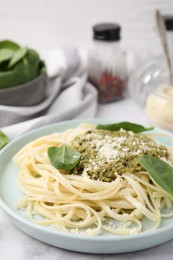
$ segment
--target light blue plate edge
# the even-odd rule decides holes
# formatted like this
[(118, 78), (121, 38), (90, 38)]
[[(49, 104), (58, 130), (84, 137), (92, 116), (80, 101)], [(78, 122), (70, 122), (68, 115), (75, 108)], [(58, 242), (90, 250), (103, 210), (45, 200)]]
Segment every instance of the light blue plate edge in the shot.
[[(80, 252), (93, 253), (99, 253), (103, 254), (116, 253), (129, 252), (143, 249), (152, 247), (158, 245), (167, 241), (173, 238), (173, 224), (163, 228), (155, 230), (151, 232), (147, 232), (139, 234), (127, 236), (87, 236), (81, 235), (68, 233), (64, 233), (57, 231), (51, 230), (38, 225), (26, 219), (19, 215), (13, 210), (0, 198), (0, 206), (9, 216), (16, 226), (31, 236), (44, 242), (52, 245), (61, 247), (67, 249)], [(14, 155), (24, 144), (29, 142), (40, 136), (46, 135), (52, 133), (56, 131), (60, 132), (65, 130), (69, 128), (76, 127), (79, 123), (87, 122), (95, 124), (102, 123), (112, 123), (117, 121), (110, 119), (85, 119), (83, 120), (80, 119), (76, 120), (70, 120), (57, 123), (42, 127), (32, 131), (16, 139), (9, 144), (1, 151), (0, 156), (0, 164), (7, 155), (9, 150)], [(27, 229), (31, 229), (30, 228), (47, 235), (59, 238), (65, 240), (75, 241), (78, 243), (87, 242), (103, 242), (105, 246), (111, 242), (110, 246), (109, 246), (103, 250), (101, 247), (92, 247), (88, 249), (81, 248), (73, 246), (64, 245), (58, 245), (48, 241), (33, 234)], [(124, 247), (112, 248), (112, 242), (116, 244), (118, 241), (118, 244), (122, 242)], [(171, 136), (171, 133), (167, 131), (156, 128), (154, 131), (163, 132), (167, 133)], [(133, 240), (134, 246), (130, 244)], [(143, 244), (139, 243), (139, 241), (143, 241)], [(19, 223), (23, 224), (21, 227)], [(124, 248), (125, 243), (127, 247)], [(17, 148), (15, 149), (16, 144)], [(2, 171), (0, 174), (3, 174)]]

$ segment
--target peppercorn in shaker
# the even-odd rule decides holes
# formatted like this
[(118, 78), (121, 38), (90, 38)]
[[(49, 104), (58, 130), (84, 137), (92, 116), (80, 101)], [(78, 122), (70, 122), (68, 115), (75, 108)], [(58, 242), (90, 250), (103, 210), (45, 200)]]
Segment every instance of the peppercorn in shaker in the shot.
[(100, 103), (105, 103), (114, 101), (122, 99), (125, 97), (126, 89), (126, 80), (127, 76), (126, 69), (126, 64), (125, 55), (120, 48), (120, 34), (121, 28), (118, 24), (108, 23), (98, 24), (93, 27), (93, 47), (89, 50), (88, 57), (89, 79), (92, 84), (98, 89), (99, 99)]

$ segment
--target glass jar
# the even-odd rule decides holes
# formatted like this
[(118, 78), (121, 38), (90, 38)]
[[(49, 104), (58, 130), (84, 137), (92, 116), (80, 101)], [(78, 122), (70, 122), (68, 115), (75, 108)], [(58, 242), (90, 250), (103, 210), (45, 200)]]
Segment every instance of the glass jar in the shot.
[[(168, 71), (168, 70), (162, 57), (158, 57), (154, 59), (155, 68), (156, 68), (157, 63), (157, 73), (156, 73), (156, 69), (155, 70), (157, 77), (155, 77), (155, 86), (156, 86), (160, 84), (163, 84), (158, 87), (153, 87), (149, 90), (147, 95), (146, 96), (145, 109), (147, 118), (149, 119), (152, 124), (159, 127), (170, 131), (173, 132), (173, 86), (170, 86)], [(164, 15), (163, 18), (164, 18), (167, 35), (168, 46), (170, 58), (173, 66), (173, 15)], [(153, 72), (152, 75), (154, 74)]]
[(136, 67), (135, 71), (130, 75), (128, 82), (128, 89), (130, 97), (138, 104), (141, 106), (145, 106), (146, 99), (149, 93), (157, 88), (160, 84), (169, 85), (169, 78), (167, 68), (164, 61), (162, 56), (158, 56), (150, 59), (146, 62), (142, 64), (139, 64), (137, 69)]
[(145, 106), (146, 115), (150, 122), (154, 125), (159, 127), (173, 132), (173, 87), (165, 86), (161, 86), (156, 89), (152, 91), (151, 91), (146, 100), (146, 108)]
[(100, 103), (105, 103), (114, 101), (122, 99), (125, 97), (126, 89), (126, 80), (127, 76), (126, 71), (126, 62), (125, 55), (122, 51), (120, 47), (120, 33), (121, 27), (117, 24), (107, 23), (105, 24), (98, 24), (93, 27), (93, 33), (94, 37), (92, 49), (89, 51), (88, 56), (89, 81), (98, 89), (99, 99)]
[[(160, 85), (170, 85), (168, 70), (164, 57), (161, 52), (161, 49), (160, 51), (160, 55), (154, 56), (149, 59), (145, 62), (141, 64), (139, 64), (137, 68), (131, 74), (128, 81), (128, 89), (129, 93), (133, 100), (135, 100), (139, 105), (144, 106), (146, 101), (146, 99), (150, 92), (152, 92)], [(164, 15), (166, 16), (163, 16), (165, 23), (169, 52), (171, 61), (173, 67), (173, 16), (168, 15)]]

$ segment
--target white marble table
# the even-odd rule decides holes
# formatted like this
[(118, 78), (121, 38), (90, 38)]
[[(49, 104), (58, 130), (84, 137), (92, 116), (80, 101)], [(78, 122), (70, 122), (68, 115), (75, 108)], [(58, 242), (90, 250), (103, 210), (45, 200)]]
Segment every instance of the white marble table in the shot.
[[(59, 259), (64, 260), (72, 259), (70, 260), (98, 260), (103, 259), (107, 260), (120, 259), (122, 260), (127, 259), (137, 259), (135, 260), (146, 259), (169, 260), (173, 259), (173, 240), (157, 247), (146, 250), (135, 252), (122, 254), (112, 255), (100, 255), (86, 254), (67, 251), (62, 249), (53, 247), (43, 243), (30, 237), (15, 227), (11, 222), (4, 212), (0, 208), (0, 260), (57, 260)], [(137, 105), (130, 99), (125, 100), (105, 105), (99, 105), (96, 117), (103, 118), (114, 118), (116, 121), (121, 120), (125, 120), (132, 121), (144, 124), (148, 124), (143, 108), (142, 108)]]

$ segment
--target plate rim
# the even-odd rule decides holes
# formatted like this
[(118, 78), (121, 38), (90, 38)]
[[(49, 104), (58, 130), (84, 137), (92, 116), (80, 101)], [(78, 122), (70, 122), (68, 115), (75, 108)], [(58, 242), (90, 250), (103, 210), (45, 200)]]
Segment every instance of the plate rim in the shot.
[[(72, 233), (68, 233), (61, 231), (57, 230), (49, 229), (49, 227), (45, 227), (35, 223), (28, 219), (23, 217), (23, 216), (18, 214), (10, 207), (5, 203), (1, 197), (0, 198), (0, 205), (1, 209), (5, 211), (6, 214), (13, 219), (18, 221), (25, 225), (33, 228), (39, 231), (46, 233), (50, 235), (52, 234), (56, 236), (60, 236), (64, 238), (81, 239), (79, 240), (90, 241), (107, 241), (105, 242), (114, 241), (127, 241), (135, 239), (145, 238), (150, 237), (154, 237), (167, 232), (173, 230), (173, 223), (161, 228), (159, 228), (155, 230), (142, 232), (142, 233), (126, 235), (114, 235), (114, 234), (110, 236), (108, 235), (97, 235), (97, 236), (78, 234)], [(104, 122), (102, 123), (108, 122), (106, 123), (112, 122), (117, 120), (109, 119), (95, 118), (97, 119), (83, 119), (67, 120), (43, 126), (28, 132), (17, 138), (13, 140), (0, 151), (0, 159), (4, 156), (5, 152), (6, 154), (10, 148), (20, 141), (24, 140), (28, 138), (26, 137), (33, 136), (33, 138), (36, 133), (40, 133), (40, 134), (45, 131), (50, 131), (51, 132), (53, 128), (62, 125), (76, 124), (75, 125), (85, 122), (93, 123)], [(172, 135), (172, 133), (162, 129), (156, 128), (152, 131), (158, 130), (159, 131), (169, 133), (167, 134)], [(1, 175), (3, 174), (3, 170), (0, 174)]]

